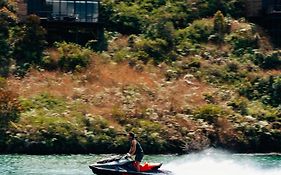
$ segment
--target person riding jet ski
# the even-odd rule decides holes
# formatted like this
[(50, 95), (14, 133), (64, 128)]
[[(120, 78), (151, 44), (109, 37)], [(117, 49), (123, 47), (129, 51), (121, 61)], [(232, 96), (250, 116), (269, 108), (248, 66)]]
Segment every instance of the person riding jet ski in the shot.
[(140, 143), (136, 140), (136, 137), (134, 133), (133, 132), (129, 132), (128, 136), (130, 143), (130, 149), (128, 153), (127, 154), (128, 156), (132, 156), (135, 155), (135, 164), (134, 164), (136, 168), (136, 169), (139, 173), (140, 169), (140, 164), (143, 158), (144, 154), (143, 150)]
[[(162, 165), (162, 163), (149, 163), (145, 162), (142, 166), (140, 164), (143, 158), (144, 154), (143, 150), (139, 142), (138, 142), (134, 133), (130, 132), (128, 135), (128, 138), (130, 142), (130, 149), (127, 155), (122, 155), (116, 156), (98, 161), (95, 163), (89, 166), (93, 173), (99, 175), (169, 175), (173, 174), (169, 171), (159, 169)], [(134, 160), (131, 156), (135, 156)]]

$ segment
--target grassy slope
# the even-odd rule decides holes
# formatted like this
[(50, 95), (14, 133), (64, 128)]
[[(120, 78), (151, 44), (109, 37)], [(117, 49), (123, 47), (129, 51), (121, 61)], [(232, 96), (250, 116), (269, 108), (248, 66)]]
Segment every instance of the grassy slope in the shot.
[[(207, 58), (202, 54), (193, 54), (181, 57), (178, 61), (172, 64), (163, 63), (156, 66), (149, 63), (145, 65), (138, 61), (136, 65), (131, 66), (130, 61), (115, 62), (108, 55), (117, 53), (128, 46), (128, 36), (120, 36), (111, 42), (107, 54), (92, 54), (92, 64), (85, 71), (74, 73), (64, 73), (57, 71), (31, 70), (27, 76), (21, 79), (13, 77), (8, 78), (8, 86), (19, 94), (24, 109), (20, 121), (12, 124), (10, 131), (11, 138), (7, 151), (14, 152), (43, 153), (82, 153), (87, 152), (98, 153), (125, 152), (127, 148), (126, 137), (119, 135), (131, 130), (137, 133), (144, 146), (146, 152), (150, 153), (185, 152), (202, 149), (211, 146), (218, 146), (243, 152), (258, 151), (281, 151), (267, 142), (279, 143), (281, 128), (273, 126), (276, 121), (271, 122), (264, 119), (255, 118), (255, 114), (261, 112), (267, 113), (271, 112), (258, 101), (250, 101), (238, 94), (239, 84), (243, 84), (253, 77), (266, 77), (280, 74), (280, 70), (270, 70), (266, 71), (258, 68), (250, 62), (241, 62), (239, 58), (224, 60), (221, 56), (232, 51), (230, 44), (218, 45), (211, 43), (201, 44), (201, 49), (212, 56)], [(246, 115), (228, 105), (236, 100), (246, 103)], [(231, 26), (233, 31), (248, 27), (250, 24), (234, 21)], [(261, 50), (269, 51), (272, 49), (266, 37), (260, 39)], [(190, 67), (183, 69), (182, 64), (190, 65), (194, 59), (201, 64), (199, 68)], [(54, 49), (47, 50), (55, 59), (58, 54)], [(229, 71), (229, 65), (235, 65), (235, 71)], [(229, 81), (233, 77), (238, 79)], [(263, 148), (267, 146), (271, 148)]]
[[(105, 120), (109, 128), (113, 128), (117, 133), (124, 133), (128, 128), (128, 123), (130, 123), (134, 126), (135, 122), (122, 122), (115, 115), (123, 115), (118, 117), (139, 117), (140, 121), (143, 120), (143, 126), (153, 130), (152, 122), (157, 121), (161, 128), (155, 130), (155, 135), (160, 134), (159, 130), (167, 130), (166, 134), (158, 137), (162, 139), (180, 140), (185, 136), (179, 131), (184, 127), (188, 131), (194, 131), (197, 126), (191, 120), (181, 116), (175, 117), (176, 113), (181, 113), (185, 107), (190, 107), (195, 108), (206, 103), (202, 94), (215, 92), (217, 89), (195, 79), (189, 84), (185, 81), (183, 77), (170, 82), (165, 81), (165, 75), (164, 77), (165, 68), (160, 68), (152, 66), (145, 66), (145, 70), (141, 72), (129, 66), (127, 62), (117, 63), (107, 61), (100, 56), (93, 56), (93, 63), (85, 72), (72, 74), (64, 74), (60, 72), (32, 71), (24, 79), (9, 78), (8, 83), (23, 99), (25, 105), (26, 100), (46, 93), (51, 96), (62, 99), (68, 103), (78, 103), (73, 106), (79, 105), (82, 107), (69, 109), (70, 113), (76, 110), (86, 116), (90, 116), (94, 118), (98, 116)], [(41, 117), (38, 107), (34, 107), (35, 111), (33, 116), (28, 112), (24, 113), (19, 123), (15, 123), (14, 127), (18, 129), (16, 132), (24, 132), (28, 123), (35, 131), (26, 131), (31, 133), (31, 135), (41, 131), (44, 128), (49, 128), (44, 120), (50, 120), (57, 112), (59, 117), (63, 118), (61, 122), (78, 122), (69, 117), (61, 115), (68, 109), (56, 109), (59, 107), (55, 106), (48, 109), (51, 111)], [(59, 123), (56, 117), (56, 121), (49, 123)], [(166, 151), (164, 147), (158, 151)], [(152, 117), (149, 113), (155, 114)], [(137, 130), (141, 128), (136, 126)], [(38, 138), (33, 139), (38, 140)]]

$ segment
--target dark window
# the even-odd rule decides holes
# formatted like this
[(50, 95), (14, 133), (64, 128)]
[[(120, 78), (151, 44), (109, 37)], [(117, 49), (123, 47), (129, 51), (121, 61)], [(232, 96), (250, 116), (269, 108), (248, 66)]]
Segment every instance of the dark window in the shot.
[(63, 20), (67, 21), (86, 22), (98, 22), (98, 7), (99, 3), (98, 0), (27, 0), (28, 2), (28, 10), (29, 14), (34, 13), (41, 17), (42, 18), (48, 18), (51, 20)]

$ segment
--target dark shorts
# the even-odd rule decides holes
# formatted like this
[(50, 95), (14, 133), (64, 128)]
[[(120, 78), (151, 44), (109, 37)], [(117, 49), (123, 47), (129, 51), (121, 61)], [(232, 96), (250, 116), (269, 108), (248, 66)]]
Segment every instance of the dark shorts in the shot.
[(135, 159), (135, 161), (140, 162), (142, 161), (144, 155), (142, 154), (136, 154)]

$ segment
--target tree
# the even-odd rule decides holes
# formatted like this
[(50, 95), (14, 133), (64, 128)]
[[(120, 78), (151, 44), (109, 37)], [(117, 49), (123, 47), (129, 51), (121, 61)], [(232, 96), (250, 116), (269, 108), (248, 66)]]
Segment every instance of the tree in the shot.
[(46, 31), (41, 25), (40, 27), (40, 18), (35, 15), (30, 15), (29, 17), (28, 15), (26, 22), (22, 26), (18, 26), (13, 28), (12, 33), (11, 42), (13, 46), (13, 57), (16, 61), (19, 66), (23, 65), (27, 63), (30, 64), (37, 64), (41, 62), (43, 56), (43, 52), (45, 47), (47, 43), (45, 39)]
[(0, 1), (0, 76), (7, 76), (9, 72), (10, 58), (9, 59), (10, 50), (10, 46), (8, 42), (9, 30), (9, 28), (15, 24), (16, 22), (16, 17), (14, 13), (8, 8), (6, 6), (8, 5), (4, 2), (6, 1)]
[(14, 122), (18, 120), (20, 116), (20, 109), (21, 111), (20, 105), (17, 99), (17, 95), (15, 93), (4, 88), (0, 88), (0, 152), (3, 151), (5, 144), (7, 136), (6, 132), (8, 129), (10, 125), (10, 122)]
[(218, 37), (218, 42), (220, 43), (224, 40), (224, 36), (226, 32), (226, 24), (224, 16), (221, 11), (217, 11), (214, 17), (214, 30), (216, 33)]

